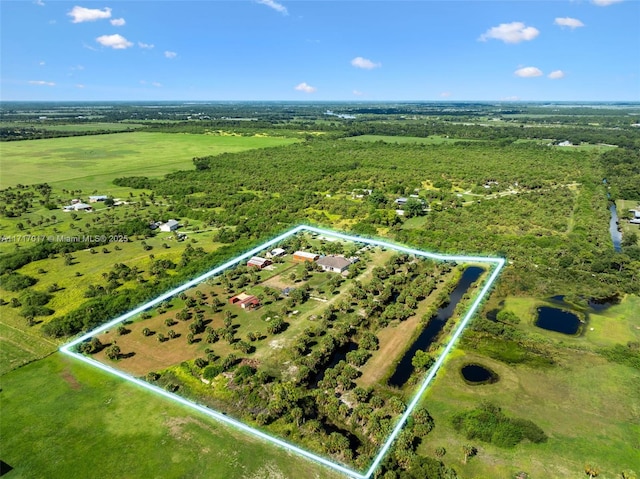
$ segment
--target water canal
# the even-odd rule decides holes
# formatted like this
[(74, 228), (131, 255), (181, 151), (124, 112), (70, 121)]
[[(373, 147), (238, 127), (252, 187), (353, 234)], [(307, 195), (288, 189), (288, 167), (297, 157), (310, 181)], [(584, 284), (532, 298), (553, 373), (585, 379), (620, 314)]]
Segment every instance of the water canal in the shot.
[(441, 306), (411, 346), (405, 353), (388, 382), (390, 385), (400, 387), (404, 385), (413, 372), (414, 368), (412, 364), (412, 360), (417, 350), (426, 351), (437, 338), (452, 315), (458, 303), (473, 283), (478, 280), (481, 275), (485, 270), (480, 267), (472, 266), (465, 269), (460, 280), (455, 288), (449, 296), (448, 302)]

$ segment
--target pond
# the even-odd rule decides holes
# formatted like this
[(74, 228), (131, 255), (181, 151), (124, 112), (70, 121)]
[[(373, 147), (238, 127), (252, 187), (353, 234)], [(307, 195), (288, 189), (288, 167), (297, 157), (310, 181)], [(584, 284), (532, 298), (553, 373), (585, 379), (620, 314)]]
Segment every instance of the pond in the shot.
[(463, 366), (460, 371), (462, 376), (467, 383), (472, 385), (489, 384), (495, 383), (499, 380), (499, 376), (491, 370), (478, 364), (471, 363)]
[(343, 346), (338, 348), (335, 350), (326, 366), (322, 367), (316, 374), (312, 376), (310, 383), (312, 388), (317, 388), (319, 382), (323, 380), (326, 370), (334, 367), (341, 361), (346, 359), (347, 353), (354, 351), (358, 349), (358, 344), (352, 341), (350, 341)]
[(388, 382), (390, 385), (400, 387), (407, 381), (413, 372), (414, 368), (412, 364), (412, 360), (417, 350), (421, 350), (426, 351), (438, 336), (444, 327), (448, 319), (452, 316), (456, 306), (460, 300), (474, 282), (478, 280), (481, 275), (485, 270), (483, 268), (473, 266), (466, 268), (459, 282), (448, 298), (448, 302), (440, 308), (438, 310), (402, 358)]
[(618, 217), (615, 203), (611, 203), (609, 208), (611, 216), (610, 221), (609, 229), (615, 251), (620, 253), (621, 249), (622, 235), (619, 229), (618, 222)]
[(565, 310), (546, 306), (542, 306), (537, 309), (538, 314), (538, 318), (534, 325), (544, 329), (569, 335), (574, 335), (578, 333), (582, 324), (578, 316), (575, 314)]

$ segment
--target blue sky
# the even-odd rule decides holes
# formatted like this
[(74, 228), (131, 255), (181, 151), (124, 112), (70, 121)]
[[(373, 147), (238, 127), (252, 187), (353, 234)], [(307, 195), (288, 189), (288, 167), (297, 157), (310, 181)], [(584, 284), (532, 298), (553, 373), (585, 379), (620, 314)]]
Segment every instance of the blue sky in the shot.
[(640, 2), (636, 0), (384, 1), (239, 0), (227, 1), (107, 1), (5, 0), (0, 3), (1, 22), (0, 93), (1, 100), (215, 100), (388, 101), (479, 100), (640, 101)]

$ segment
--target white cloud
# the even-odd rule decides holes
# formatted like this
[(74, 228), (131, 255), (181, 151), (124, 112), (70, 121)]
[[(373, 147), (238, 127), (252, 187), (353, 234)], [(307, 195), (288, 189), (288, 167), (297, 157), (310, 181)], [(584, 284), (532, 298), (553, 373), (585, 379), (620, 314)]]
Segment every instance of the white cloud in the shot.
[(69, 68), (73, 71), (77, 70), (79, 71), (84, 70), (84, 66), (80, 65), (78, 65), (76, 66), (71, 67)]
[(285, 7), (281, 4), (273, 0), (256, 0), (258, 4), (266, 5), (267, 6), (283, 14), (284, 15), (288, 15), (288, 11), (286, 7)]
[(41, 61), (40, 60), (39, 65), (42, 66), (46, 65), (45, 61)]
[(138, 42), (138, 46), (143, 49), (153, 49), (154, 47), (154, 45), (152, 44), (147, 44), (143, 42)]
[(447, 98), (451, 96), (451, 92), (445, 91), (446, 92), (442, 92), (438, 95), (443, 98)]
[(559, 18), (555, 18), (554, 24), (558, 25), (562, 27), (568, 27), (572, 29), (585, 26), (584, 23), (577, 19), (572, 18), (568, 17), (557, 17)]
[(509, 97), (505, 97), (501, 98), (501, 101), (519, 101), (520, 99), (520, 97), (516, 96), (507, 96)]
[(542, 71), (536, 67), (522, 67), (515, 71), (514, 74), (519, 77), (527, 78), (532, 77), (538, 77), (543, 75)]
[(362, 96), (363, 94), (363, 92), (357, 90), (353, 90), (353, 95), (358, 96)]
[(75, 86), (80, 89), (85, 88), (85, 85), (81, 84), (76, 84)]
[(305, 82), (303, 82), (294, 87), (294, 89), (298, 91), (302, 91), (306, 93), (311, 93), (315, 92), (318, 88), (309, 85)]
[(553, 79), (561, 79), (565, 77), (565, 73), (561, 70), (557, 70), (550, 73), (549, 72), (548, 78)]
[(111, 25), (116, 26), (123, 26), (127, 23), (126, 22), (124, 18), (116, 18), (118, 19), (114, 19), (110, 20)]
[(158, 82), (152, 82), (151, 85), (155, 87), (162, 87), (162, 84)]
[(106, 7), (102, 10), (98, 9), (90, 9), (78, 6), (74, 6), (73, 9), (66, 15), (73, 17), (72, 23), (79, 23), (99, 20), (100, 19), (107, 19), (111, 17), (111, 9)]
[(28, 82), (28, 83), (32, 85), (45, 86), (55, 86), (55, 83), (53, 82), (49, 82), (41, 80), (32, 80)]
[(598, 6), (608, 6), (613, 4), (616, 3), (622, 2), (624, 0), (592, 0), (592, 3)]
[(39, 6), (45, 6), (45, 3), (41, 0), (35, 0), (33, 3)]
[(536, 28), (529, 26), (528, 28), (523, 22), (514, 22), (502, 24), (496, 27), (492, 27), (479, 37), (479, 41), (486, 41), (489, 39), (495, 39), (504, 41), (506, 43), (519, 43), (523, 41), (529, 41), (534, 39), (541, 33)]
[(129, 41), (124, 37), (118, 34), (114, 34), (112, 35), (103, 35), (96, 38), (96, 41), (105, 47), (109, 47), (115, 49), (125, 49), (133, 46), (133, 43)]
[(366, 69), (372, 69), (381, 67), (381, 63), (375, 63), (368, 59), (361, 57), (357, 57), (352, 60), (351, 61), (351, 65), (357, 68)]
[(173, 59), (177, 57), (177, 53), (175, 52), (169, 51), (165, 51), (164, 54), (165, 57), (169, 59)]

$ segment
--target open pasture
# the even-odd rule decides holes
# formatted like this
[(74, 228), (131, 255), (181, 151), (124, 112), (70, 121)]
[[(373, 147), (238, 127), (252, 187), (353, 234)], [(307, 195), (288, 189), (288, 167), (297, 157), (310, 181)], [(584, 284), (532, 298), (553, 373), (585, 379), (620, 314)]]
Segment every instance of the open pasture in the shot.
[(0, 423), (2, 460), (14, 468), (6, 478), (144, 477), (222, 479), (235, 478), (282, 478), (339, 479), (338, 474), (264, 442), (249, 437), (202, 414), (153, 394), (135, 385), (95, 370), (85, 364), (58, 353), (2, 376), (2, 419)]
[(0, 143), (0, 155), (3, 159), (3, 172), (0, 181), (0, 189), (21, 184), (48, 183), (54, 186), (75, 190), (79, 188), (87, 192), (112, 187), (111, 182), (115, 177), (130, 176), (141, 176), (156, 177), (180, 170), (193, 169), (192, 158), (246, 150), (291, 144), (298, 140), (287, 138), (223, 136), (134, 132), (113, 134)]

